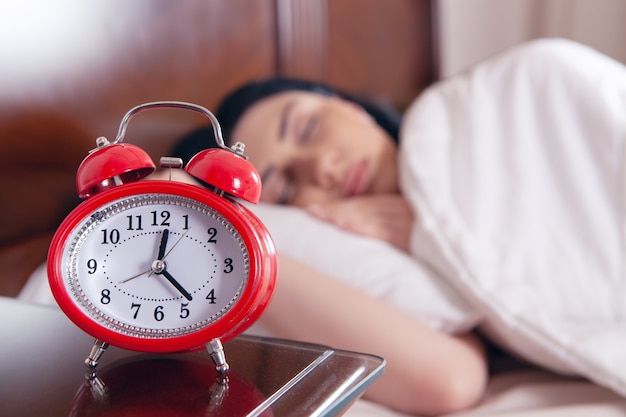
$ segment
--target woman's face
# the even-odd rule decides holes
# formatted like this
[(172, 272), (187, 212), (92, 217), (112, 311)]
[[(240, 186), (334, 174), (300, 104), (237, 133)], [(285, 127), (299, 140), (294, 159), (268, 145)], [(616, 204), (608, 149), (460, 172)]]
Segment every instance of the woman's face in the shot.
[(359, 106), (339, 98), (301, 91), (292, 91), (273, 95), (258, 102), (244, 113), (234, 129), (231, 140), (245, 142), (245, 153), (261, 174), (263, 189), (261, 200), (267, 202), (303, 206), (318, 202), (340, 199), (363, 194), (392, 193), (398, 192), (396, 146), (389, 135)]

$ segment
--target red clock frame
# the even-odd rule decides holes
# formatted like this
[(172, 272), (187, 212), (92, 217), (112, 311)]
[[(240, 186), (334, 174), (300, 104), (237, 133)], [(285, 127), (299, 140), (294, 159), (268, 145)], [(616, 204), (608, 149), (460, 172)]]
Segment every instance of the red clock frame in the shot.
[[(68, 317), (80, 328), (95, 338), (112, 345), (131, 350), (147, 352), (172, 352), (202, 349), (210, 341), (217, 338), (223, 341), (229, 340), (247, 329), (258, 319), (269, 303), (275, 290), (278, 265), (275, 247), (268, 231), (258, 218), (247, 208), (230, 197), (219, 196), (199, 186), (174, 181), (152, 180), (145, 180), (124, 185), (100, 192), (82, 203), (68, 215), (59, 227), (51, 242), (48, 258), (47, 271), (52, 292), (58, 304)], [(100, 323), (81, 308), (69, 293), (64, 283), (62, 267), (64, 249), (71, 234), (82, 221), (100, 208), (116, 200), (143, 194), (162, 194), (186, 197), (195, 200), (212, 208), (225, 217), (240, 233), (250, 256), (250, 268), (248, 282), (236, 303), (223, 315), (203, 328), (188, 334), (163, 338), (135, 337), (118, 332)]]

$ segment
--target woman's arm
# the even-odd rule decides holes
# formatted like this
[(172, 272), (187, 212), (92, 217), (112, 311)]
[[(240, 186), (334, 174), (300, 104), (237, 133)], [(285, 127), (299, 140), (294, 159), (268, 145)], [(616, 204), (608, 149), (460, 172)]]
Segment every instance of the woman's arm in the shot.
[(264, 325), (278, 337), (323, 344), (337, 348), (380, 355), (386, 359), (387, 365), (384, 375), (368, 389), (364, 397), (400, 411), (423, 415), (437, 415), (469, 407), (481, 397), (486, 383), (487, 369), (483, 347), (477, 338), (471, 335), (451, 336), (433, 330), (383, 302), (303, 265), (285, 256), (280, 256), (280, 275), (276, 292), (272, 301), (262, 318)]

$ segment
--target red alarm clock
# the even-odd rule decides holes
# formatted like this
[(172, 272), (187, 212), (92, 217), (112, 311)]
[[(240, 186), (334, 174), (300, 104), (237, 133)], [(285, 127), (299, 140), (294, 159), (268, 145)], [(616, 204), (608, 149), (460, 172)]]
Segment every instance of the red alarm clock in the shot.
[[(260, 220), (236, 199), (257, 203), (261, 193), (260, 175), (243, 154), (243, 146), (240, 142), (231, 148), (225, 147), (218, 121), (208, 109), (190, 103), (176, 102), (153, 102), (134, 107), (123, 118), (115, 142), (98, 137), (97, 146), (81, 163), (76, 178), (79, 196), (87, 199), (65, 218), (51, 241), (47, 269), (51, 290), (61, 309), (76, 325), (97, 339), (85, 363), (93, 368), (109, 344), (131, 350), (150, 352), (174, 352), (207, 348), (221, 373), (228, 369), (221, 343), (239, 334), (255, 322), (268, 304), (274, 291), (277, 272), (276, 250), (269, 233)], [(170, 180), (141, 180), (155, 170), (155, 165), (145, 151), (134, 145), (122, 143), (129, 120), (138, 112), (156, 108), (178, 108), (200, 112), (210, 119), (219, 148), (206, 149), (194, 156), (184, 169), (192, 176), (210, 185), (212, 189)], [(180, 160), (165, 157), (165, 166), (182, 165)]]

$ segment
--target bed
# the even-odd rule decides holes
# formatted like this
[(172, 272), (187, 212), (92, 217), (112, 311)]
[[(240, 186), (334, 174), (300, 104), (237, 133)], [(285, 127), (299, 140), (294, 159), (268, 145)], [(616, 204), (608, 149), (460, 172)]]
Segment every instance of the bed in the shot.
[[(91, 2), (89, 7), (76, 0), (59, 1), (55, 7), (63, 12), (45, 32), (36, 30), (50, 11), (44, 2), (32, 0), (12, 10), (14, 23), (2, 29), (15, 39), (24, 38), (23, 49), (3, 47), (0, 84), (0, 153), (4, 162), (0, 182), (6, 196), (0, 210), (0, 295), (40, 302), (52, 302), (42, 283), (41, 269), (52, 234), (64, 215), (79, 202), (74, 192), (75, 169), (99, 136), (114, 137), (122, 115), (137, 104), (158, 100), (182, 100), (212, 108), (227, 91), (246, 80), (278, 74), (316, 79), (352, 92), (382, 100), (413, 115), (410, 119), (421, 126), (441, 100), (430, 88), (418, 106), (412, 100), (437, 81), (436, 2), (409, 0), (390, 1), (382, 9), (376, 0), (294, 1), (287, 0), (169, 1), (138, 0), (129, 8), (120, 0)], [(518, 321), (494, 320), (482, 330), (498, 344), (492, 347), (492, 378), (485, 397), (475, 408), (454, 416), (626, 416), (626, 400), (619, 352), (613, 351), (603, 363), (576, 360), (585, 355), (572, 348), (585, 337), (554, 339), (568, 323), (562, 321), (539, 329), (550, 337), (538, 338)], [(462, 274), (456, 288), (432, 280), (433, 268), (445, 269), (445, 265), (419, 264), (377, 242), (344, 234), (293, 209), (260, 206), (256, 213), (269, 225), (279, 247), (307, 257), (322, 269), (332, 263), (332, 272), (410, 311), (417, 303), (424, 308), (414, 314), (434, 326), (450, 331), (474, 326), (497, 308), (478, 309), (473, 301), (485, 293), (458, 290), (470, 286), (472, 273)], [(205, 122), (192, 114), (164, 111), (157, 116), (139, 116), (125, 138), (146, 149), (155, 160), (166, 153), (176, 139)], [(317, 233), (335, 236), (358, 262), (338, 267), (323, 250), (311, 258), (305, 237)], [(398, 416), (402, 415), (361, 399), (345, 415), (352, 416)], [(438, 260), (463, 252), (471, 262), (479, 254), (441, 243)], [(407, 285), (419, 285), (419, 302), (402, 290)], [(443, 239), (459, 231), (449, 228), (429, 239)], [(622, 341), (620, 332), (606, 333), (614, 345)], [(439, 202), (425, 189), (426, 203)], [(617, 117), (616, 129), (624, 128), (623, 118)], [(33, 33), (43, 34), (34, 43)], [(298, 236), (286, 232), (295, 230), (298, 224)], [(433, 162), (441, 156), (433, 153)]]

